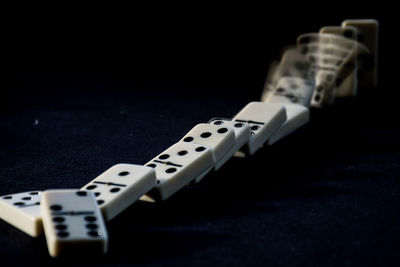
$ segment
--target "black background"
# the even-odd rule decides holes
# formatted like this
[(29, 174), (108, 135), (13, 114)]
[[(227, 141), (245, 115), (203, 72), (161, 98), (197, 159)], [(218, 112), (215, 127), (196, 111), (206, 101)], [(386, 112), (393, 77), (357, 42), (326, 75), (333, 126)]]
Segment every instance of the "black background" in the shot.
[(110, 249), (107, 255), (54, 260), (48, 256), (44, 237), (34, 239), (0, 221), (0, 264), (27, 265), (74, 263), (79, 264), (210, 265), (333, 266), (398, 266), (400, 262), (399, 153), (398, 99), (395, 64), (397, 55), (394, 39), (396, 17), (389, 15), (390, 6), (383, 12), (375, 5), (359, 8), (328, 4), (293, 6), (287, 2), (275, 6), (155, 5), (150, 7), (98, 6), (40, 6), (11, 9), (3, 25), (2, 46), (3, 83), (1, 87), (0, 146), (0, 195), (52, 188), (79, 188), (111, 166), (120, 162), (143, 164), (177, 141), (196, 124), (216, 116), (231, 117), (249, 102), (259, 100), (270, 62), (279, 58), (282, 47), (294, 43), (299, 34), (318, 31), (321, 26), (338, 25), (346, 18), (377, 18), (380, 22), (379, 87), (361, 89), (357, 98), (337, 101), (333, 107), (312, 111), (311, 122), (304, 128), (273, 146), (264, 149), (247, 159), (232, 159), (218, 172), (207, 176), (200, 184), (186, 188), (165, 202), (157, 204), (137, 203), (109, 223)]

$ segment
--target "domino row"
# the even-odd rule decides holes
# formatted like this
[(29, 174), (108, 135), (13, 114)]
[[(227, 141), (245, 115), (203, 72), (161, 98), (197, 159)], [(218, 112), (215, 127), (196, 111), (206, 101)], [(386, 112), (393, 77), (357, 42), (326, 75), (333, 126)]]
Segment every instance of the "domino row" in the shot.
[[(197, 124), (180, 140), (144, 165), (124, 164), (117, 164), (81, 188), (75, 189), (35, 191), (3, 196), (0, 200), (0, 218), (34, 237), (39, 236), (44, 230), (50, 255), (56, 257), (69, 252), (76, 252), (83, 248), (107, 252), (108, 236), (104, 221), (111, 220), (137, 200), (154, 202), (165, 200), (190, 183), (197, 183), (211, 171), (216, 171), (233, 156), (252, 155), (264, 145), (271, 145), (305, 124), (309, 121), (309, 106), (320, 107), (332, 101), (325, 100), (332, 96), (332, 91), (339, 90), (341, 95), (354, 95), (354, 82), (348, 82), (332, 90), (332, 81), (342, 76), (348, 79), (358, 79), (355, 75), (359, 67), (353, 65), (350, 72), (340, 65), (326, 74), (324, 68), (314, 64), (313, 73), (310, 77), (310, 57), (317, 58), (325, 53), (308, 52), (318, 47), (317, 51), (321, 51), (320, 40), (324, 43), (323, 49), (327, 49), (326, 42), (330, 43), (330, 49), (336, 53), (349, 44), (354, 45), (354, 41), (350, 42), (342, 37), (327, 36), (321, 33), (317, 35), (309, 34), (298, 37), (299, 46), (293, 50), (289, 50), (283, 55), (282, 60), (274, 70), (272, 79), (268, 80), (262, 98), (263, 102), (251, 102), (231, 119), (215, 118), (206, 123)], [(347, 56), (339, 57), (343, 65), (356, 61), (356, 47), (347, 46)], [(325, 101), (315, 101), (318, 95)], [(331, 85), (323, 89), (318, 89), (327, 84)]]

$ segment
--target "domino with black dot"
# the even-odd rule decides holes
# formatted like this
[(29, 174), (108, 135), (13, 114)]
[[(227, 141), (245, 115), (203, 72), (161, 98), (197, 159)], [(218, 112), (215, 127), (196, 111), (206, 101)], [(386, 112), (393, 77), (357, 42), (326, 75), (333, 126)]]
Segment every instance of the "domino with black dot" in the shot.
[(276, 131), (277, 131), (286, 120), (286, 114), (284, 106), (281, 104), (274, 103), (254, 102), (250, 102), (235, 116), (231, 119), (236, 122), (246, 123), (250, 126), (251, 134), (250, 138), (248, 142), (241, 151), (243, 153), (238, 153), (236, 156), (244, 154), (248, 155), (252, 155), (259, 149), (263, 146), (272, 135)]
[(154, 169), (146, 166), (130, 164), (118, 164), (113, 166), (83, 187), (82, 190), (92, 191), (96, 198), (98, 204), (106, 221), (110, 220), (116, 216), (132, 204), (156, 185), (156, 177)]
[(42, 193), (41, 210), (41, 215), (49, 253), (53, 257), (58, 257), (62, 255), (73, 255), (77, 253), (106, 253), (108, 246), (108, 234), (99, 208), (93, 193), (85, 191), (66, 189), (64, 190), (47, 190)]
[(29, 192), (19, 193), (15, 194), (11, 194), (0, 197), (0, 218), (15, 227), (29, 235), (33, 237), (36, 237), (42, 234), (43, 232), (42, 222), (40, 212), (41, 191), (31, 191)]
[[(234, 154), (230, 154), (232, 148), (235, 146), (236, 142), (234, 129), (232, 127), (225, 125), (219, 125), (204, 123), (202, 123), (197, 125), (188, 132), (181, 140), (181, 142), (188, 142), (196, 144), (205, 146), (211, 149), (214, 157), (214, 169), (217, 170)], [(196, 182), (200, 181), (196, 179)]]
[(178, 142), (157, 156), (145, 165), (155, 169), (157, 179), (157, 183), (152, 190), (140, 198), (142, 201), (154, 202), (167, 199), (175, 193), (193, 181), (200, 180), (209, 172), (214, 168), (215, 164), (214, 157), (211, 148), (189, 142)]

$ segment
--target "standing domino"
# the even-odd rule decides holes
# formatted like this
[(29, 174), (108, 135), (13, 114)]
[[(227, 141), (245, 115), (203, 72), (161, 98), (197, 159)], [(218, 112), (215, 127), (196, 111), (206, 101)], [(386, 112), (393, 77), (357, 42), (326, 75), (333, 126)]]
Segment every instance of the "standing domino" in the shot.
[(359, 81), (359, 85), (362, 87), (370, 87), (377, 86), (377, 76), (378, 54), (378, 40), (379, 22), (374, 19), (350, 19), (342, 22), (342, 27), (352, 26), (358, 29), (358, 33), (357, 40), (359, 42), (367, 47), (370, 53), (363, 53), (359, 55), (360, 71), (358, 75)]
[(129, 206), (139, 198), (153, 188), (156, 183), (156, 177), (155, 172), (152, 168), (140, 165), (124, 164), (117, 164), (109, 169), (82, 188), (84, 190), (88, 190), (94, 192), (98, 204), (106, 221), (113, 218)]
[(64, 253), (95, 252), (102, 251), (104, 254), (107, 250), (108, 242), (108, 236), (104, 222), (93, 193), (85, 191), (71, 190), (47, 190), (42, 193), (41, 213), (49, 254), (53, 257), (57, 257)]
[(213, 154), (210, 148), (204, 146), (186, 142), (178, 142), (153, 159), (145, 165), (155, 169), (157, 180), (157, 184), (149, 193), (139, 199), (145, 201), (154, 202), (160, 200), (164, 200), (168, 198), (176, 192), (195, 179), (199, 180), (207, 174), (214, 166), (214, 159)]
[(249, 142), (246, 144), (244, 153), (252, 155), (260, 148), (261, 148), (271, 135), (285, 122), (286, 118), (286, 114), (284, 106), (280, 104), (257, 102), (251, 102), (245, 106), (232, 120), (237, 122), (248, 123), (250, 127), (251, 131), (251, 136)]
[(41, 191), (30, 191), (32, 192), (27, 192), (9, 195), (7, 195), (0, 197), (0, 218), (33, 237), (39, 236), (43, 231), (42, 222), (40, 213), (40, 209)]
[[(202, 123), (197, 125), (193, 128), (182, 138), (181, 142), (188, 142), (196, 144), (205, 146), (211, 149), (212, 153), (213, 153), (215, 166), (214, 169), (217, 170), (233, 155), (229, 154), (230, 150), (234, 147), (236, 142), (234, 129), (226, 125), (222, 126), (204, 123)], [(198, 182), (198, 180), (195, 181)]]

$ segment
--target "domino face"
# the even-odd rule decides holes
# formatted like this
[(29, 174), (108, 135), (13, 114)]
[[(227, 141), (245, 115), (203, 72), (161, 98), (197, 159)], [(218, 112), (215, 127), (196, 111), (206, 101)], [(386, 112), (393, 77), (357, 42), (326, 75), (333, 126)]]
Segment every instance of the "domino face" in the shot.
[(156, 186), (147, 194), (140, 199), (146, 201), (153, 201), (164, 200), (168, 198), (183, 187), (196, 179), (200, 179), (206, 175), (214, 166), (214, 157), (210, 148), (189, 142), (178, 142), (146, 164), (146, 166), (153, 167), (156, 173), (157, 181)]
[(187, 142), (205, 146), (211, 149), (214, 157), (215, 169), (216, 171), (232, 156), (227, 153), (234, 147), (236, 142), (234, 129), (232, 127), (225, 125), (218, 125), (212, 124), (202, 123), (197, 125), (186, 134), (181, 140), (181, 142)]
[(361, 53), (359, 56), (359, 63), (360, 69), (358, 77), (359, 79), (359, 85), (362, 87), (370, 87), (377, 86), (378, 44), (379, 22), (373, 19), (356, 19), (354, 20), (346, 20), (342, 22), (342, 27), (346, 27), (351, 26), (357, 28), (358, 32), (357, 41), (364, 45), (369, 49), (369, 53)]
[(283, 138), (296, 130), (309, 122), (310, 115), (309, 108), (300, 105), (292, 104), (288, 104), (284, 103), (285, 108), (286, 112), (287, 118), (283, 125), (270, 137), (268, 141), (268, 145), (271, 145), (277, 142)]
[(311, 107), (318, 107), (318, 108), (333, 104), (335, 97), (335, 83), (337, 75), (336, 71), (325, 70), (321, 70), (317, 72), (315, 79), (316, 81), (316, 87), (311, 103)]
[(244, 107), (232, 120), (236, 122), (240, 122), (249, 124), (251, 132), (251, 136), (249, 141), (246, 146), (245, 153), (251, 155), (255, 153), (281, 125), (285, 122), (286, 118), (286, 113), (283, 104), (256, 102), (251, 102)]
[(42, 197), (41, 212), (43, 223), (49, 254), (53, 257), (57, 257), (63, 254), (68, 254), (72, 252), (86, 251), (101, 252), (106, 253), (108, 244), (108, 236), (104, 222), (100, 211), (98, 207), (93, 193), (85, 191), (71, 190), (48, 190), (43, 192)]
[(96, 198), (101, 211), (106, 221), (113, 218), (129, 206), (139, 198), (153, 188), (156, 183), (156, 177), (154, 169), (142, 165), (124, 164), (117, 164), (109, 169), (105, 172), (83, 187), (82, 190), (92, 191)]
[(313, 81), (300, 78), (292, 77), (282, 77), (279, 81), (276, 87), (267, 99), (263, 100), (263, 102), (274, 103), (300, 104), (304, 106), (309, 106), (314, 91), (315, 85)]
[[(250, 126), (248, 123), (232, 121), (229, 119), (217, 118), (215, 118), (210, 120), (209, 124), (220, 125), (226, 125), (232, 127), (235, 131), (236, 144), (235, 145), (231, 150), (228, 155), (242, 156), (243, 153), (239, 152), (239, 150), (245, 146), (250, 140), (251, 134)], [(237, 155), (234, 154), (237, 153)]]
[(0, 197), (0, 218), (14, 226), (32, 237), (36, 237), (42, 234), (43, 232), (42, 222), (40, 212), (41, 191), (32, 191), (28, 192), (20, 193), (15, 194), (7, 195)]

